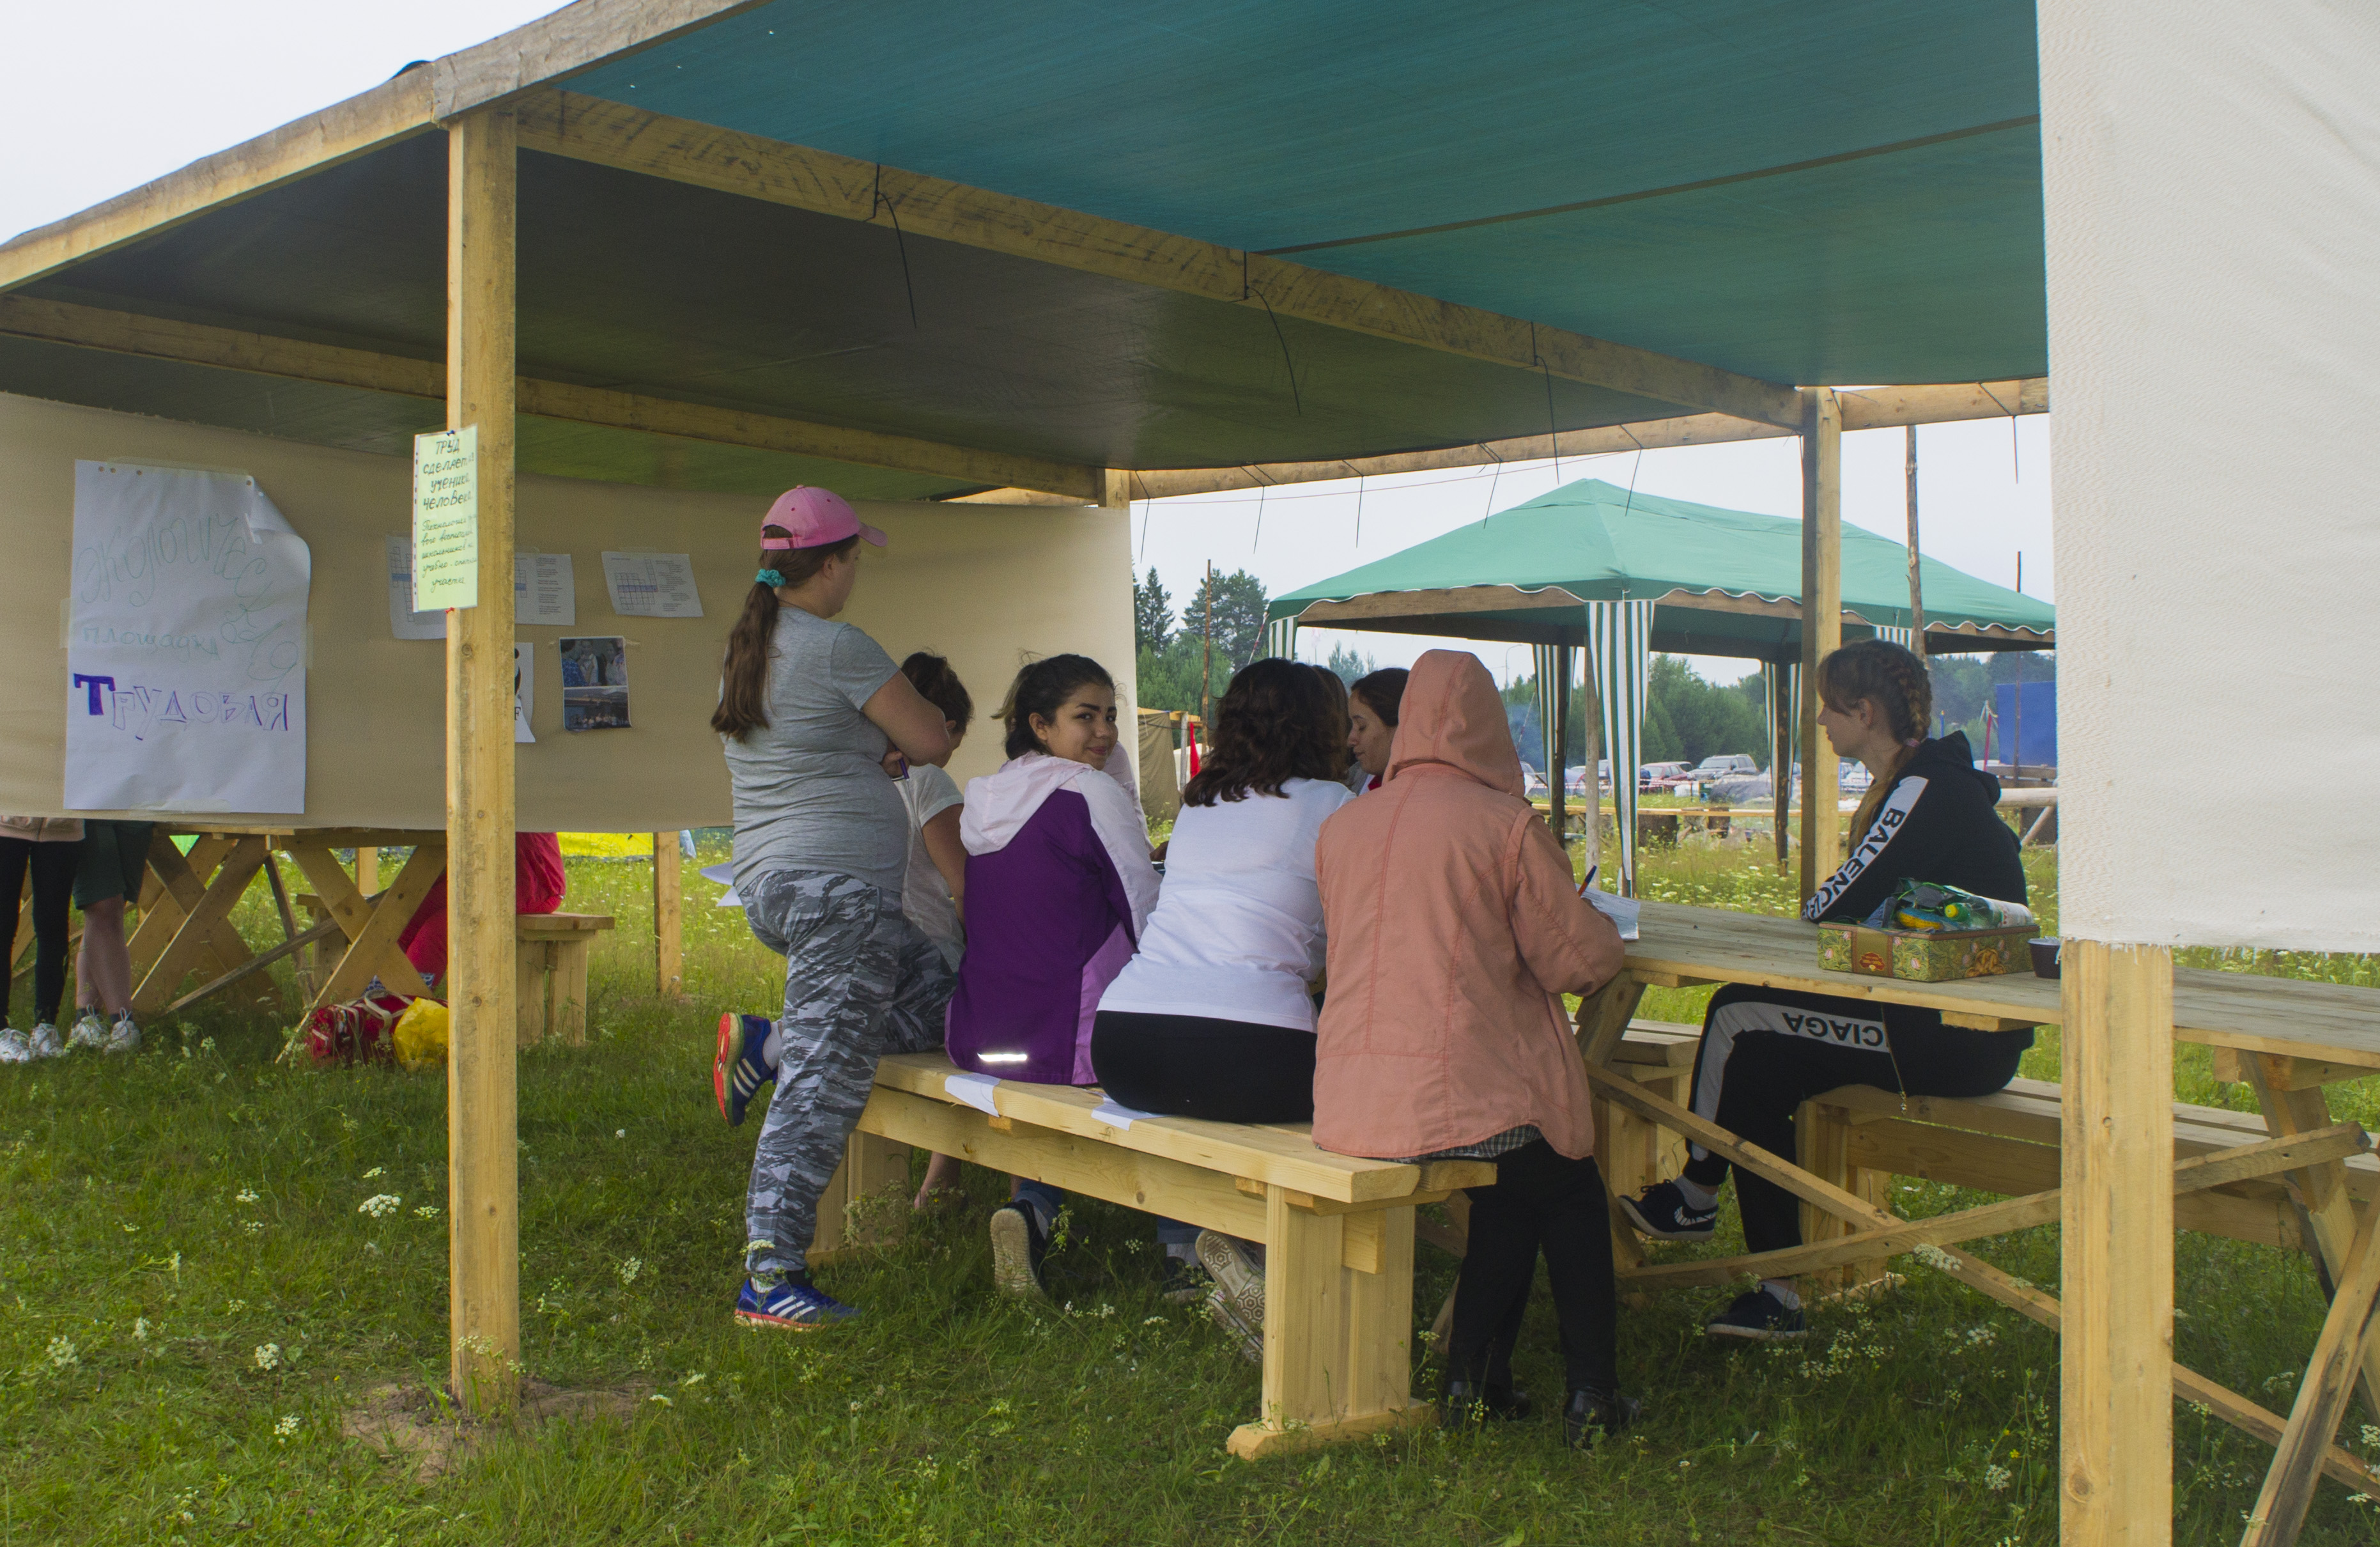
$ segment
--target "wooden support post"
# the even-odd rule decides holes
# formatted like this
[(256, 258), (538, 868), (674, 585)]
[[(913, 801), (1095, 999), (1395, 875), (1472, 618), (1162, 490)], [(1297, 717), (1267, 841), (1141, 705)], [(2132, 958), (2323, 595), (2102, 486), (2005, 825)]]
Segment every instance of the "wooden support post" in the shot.
[(1790, 688), (1792, 676), (1789, 663), (1777, 663), (1770, 686), (1773, 742), (1771, 770), (1774, 836), (1777, 860), (1780, 868), (1788, 862), (1791, 851), (1791, 835), (1788, 823), (1792, 790), (1792, 769), (1795, 724), (1800, 709)]
[(683, 930), (680, 834), (674, 831), (653, 834), (653, 895), (657, 994), (677, 996), (683, 990)]
[(2172, 966), (2169, 949), (2069, 939), (2062, 952), (2062, 1150), (2061, 1541), (2069, 1547), (2149, 1547), (2170, 1542), (2173, 1265)]
[(484, 108), (449, 123), (447, 428), (477, 427), (480, 605), (448, 611), (446, 762), (449, 973), (450, 1376), (455, 1395), (476, 1416), (509, 1410), (517, 1397), (520, 1342), (517, 1236), (514, 688), (514, 546), (516, 124), (509, 110)]
[(856, 1128), (846, 1140), (845, 1156), (820, 1197), (816, 1212), (816, 1231), (805, 1261), (813, 1265), (876, 1242), (880, 1234), (853, 1219), (851, 1206), (882, 1199), (896, 1185), (905, 1191), (909, 1180), (912, 1146)]
[(1838, 758), (1818, 728), (1817, 664), (1841, 642), (1840, 404), (1834, 391), (1822, 387), (1804, 389), (1805, 428), (1803, 442), (1803, 525), (1802, 666), (1798, 712), (1803, 768), (1802, 793), (1800, 895), (1807, 899), (1832, 871), (1838, 861), (1840, 828)]

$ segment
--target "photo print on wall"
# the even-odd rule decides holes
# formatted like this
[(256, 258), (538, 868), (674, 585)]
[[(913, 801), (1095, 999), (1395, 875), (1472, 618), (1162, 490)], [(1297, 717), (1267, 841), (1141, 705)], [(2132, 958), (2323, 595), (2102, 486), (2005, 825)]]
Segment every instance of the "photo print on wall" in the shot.
[(562, 668), (564, 729), (568, 732), (630, 727), (625, 637), (617, 636), (565, 637), (559, 640)]

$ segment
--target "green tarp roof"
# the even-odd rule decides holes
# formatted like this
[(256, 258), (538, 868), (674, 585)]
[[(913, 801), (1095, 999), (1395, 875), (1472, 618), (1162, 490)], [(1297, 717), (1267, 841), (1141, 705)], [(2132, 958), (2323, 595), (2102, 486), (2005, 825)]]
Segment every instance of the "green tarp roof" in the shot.
[[(1316, 603), (1369, 598), (1372, 616), (1313, 618), (1310, 626), (1547, 642), (1582, 627), (1574, 610), (1528, 605), (1519, 594), (1509, 608), (1475, 592), (1457, 602), (1441, 594), (1471, 588), (1507, 588), (1535, 596), (1561, 591), (1583, 602), (1659, 599), (1678, 591), (1698, 593), (1703, 604), (1664, 604), (1656, 610), (1653, 647), (1671, 652), (1791, 659), (1799, 652), (1799, 619), (1768, 612), (1725, 610), (1728, 601), (1799, 603), (1802, 585), (1801, 521), (1633, 492), (1598, 480), (1586, 480), (1271, 601), (1270, 617), (1296, 617)], [(1931, 558), (1920, 559), (1929, 636), (1937, 649), (2038, 648), (2050, 642), (2056, 614), (2050, 604), (1983, 580)], [(1875, 627), (1910, 627), (1906, 547), (1857, 527), (1844, 525), (1841, 568), (1844, 607)], [(2024, 633), (1951, 644), (1934, 630), (1963, 626)], [(1411, 613), (1396, 610), (1392, 597), (1419, 591)], [(1862, 635), (1857, 625), (1846, 625), (1847, 639)]]

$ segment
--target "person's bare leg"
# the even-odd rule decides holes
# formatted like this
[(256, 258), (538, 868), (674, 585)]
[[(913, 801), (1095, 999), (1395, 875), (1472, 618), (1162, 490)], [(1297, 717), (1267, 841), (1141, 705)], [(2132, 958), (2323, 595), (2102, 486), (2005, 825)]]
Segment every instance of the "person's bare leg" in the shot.
[(124, 927), (126, 899), (120, 895), (92, 904), (83, 910), (84, 926), (77, 964), (77, 999), (79, 1007), (97, 1005), (112, 1017), (128, 1013), (131, 990), (128, 955)]
[(930, 1157), (922, 1185), (913, 1203), (913, 1209), (925, 1210), (945, 1200), (962, 1197), (960, 1187), (962, 1162), (955, 1156), (934, 1153)]

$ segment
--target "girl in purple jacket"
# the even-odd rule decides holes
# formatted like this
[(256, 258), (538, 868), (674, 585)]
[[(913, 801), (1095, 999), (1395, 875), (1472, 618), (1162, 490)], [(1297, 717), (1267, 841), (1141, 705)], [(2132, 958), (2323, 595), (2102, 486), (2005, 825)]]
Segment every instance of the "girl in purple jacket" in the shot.
[[(1002, 708), (1008, 762), (966, 786), (960, 834), (967, 854), (968, 944), (946, 1018), (948, 1054), (958, 1067), (1006, 1079), (1079, 1086), (1096, 1083), (1089, 1053), (1094, 1017), (1102, 993), (1133, 954), (1159, 888), (1127, 756), (1115, 756), (1119, 737), (1114, 680), (1096, 661), (1063, 653), (1033, 663), (1020, 672)], [(1029, 1293), (1038, 1289), (1039, 1260), (1061, 1195), (1042, 1183), (1021, 1181), (1014, 1202), (996, 1212), (990, 1223), (996, 1278), (1004, 1288)]]

